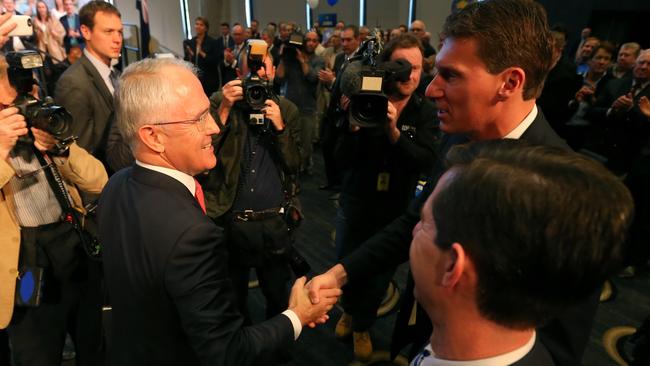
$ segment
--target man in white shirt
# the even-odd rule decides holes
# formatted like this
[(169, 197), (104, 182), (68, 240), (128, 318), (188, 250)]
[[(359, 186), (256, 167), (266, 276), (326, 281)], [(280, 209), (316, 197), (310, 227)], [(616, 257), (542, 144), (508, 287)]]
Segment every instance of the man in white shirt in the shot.
[(324, 322), (341, 291), (330, 291), (322, 305), (312, 306), (306, 294), (304, 277), (294, 283), (288, 309), (265, 322), (249, 327), (243, 327), (244, 319), (234, 305), (234, 293), (228, 272), (228, 251), (222, 232), (205, 213), (205, 203), (202, 188), (193, 177), (217, 165), (211, 138), (220, 131), (210, 112), (210, 104), (191, 65), (176, 59), (145, 59), (128, 67), (121, 79), (121, 86), (116, 96), (120, 132), (132, 149), (137, 164), (115, 174), (102, 194), (98, 210), (100, 239), (107, 244), (103, 264), (113, 309), (113, 331), (110, 364), (123, 366), (150, 364), (163, 365), (250, 365), (269, 354), (288, 347), (299, 336), (303, 326)]
[(74, 64), (66, 70), (57, 83), (55, 94), (56, 101), (70, 112), (74, 119), (71, 127), (72, 133), (78, 137), (77, 143), (102, 161), (105, 162), (106, 140), (114, 109), (113, 99), (117, 78), (117, 72), (114, 68), (122, 48), (122, 28), (121, 16), (118, 10), (112, 4), (102, 1), (91, 1), (80, 10), (81, 32), (86, 42), (83, 56)]
[(626, 233), (632, 218), (633, 205), (630, 193), (620, 180), (595, 161), (577, 154), (548, 147), (534, 146), (510, 139), (479, 142), (455, 147), (447, 155), (449, 167), (422, 208), (420, 221), (413, 230), (413, 238), (410, 248), (410, 262), (415, 284), (415, 296), (426, 312), (434, 327), (429, 344), (412, 362), (412, 366), (504, 366), (555, 365), (554, 360), (537, 335), (535, 329), (594, 291), (617, 269), (621, 262)]

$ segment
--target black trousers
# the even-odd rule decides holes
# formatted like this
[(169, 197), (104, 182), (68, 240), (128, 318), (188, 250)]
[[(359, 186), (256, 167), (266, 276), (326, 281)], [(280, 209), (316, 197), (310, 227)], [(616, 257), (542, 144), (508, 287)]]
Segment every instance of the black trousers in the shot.
[(292, 239), (282, 216), (278, 215), (258, 221), (231, 221), (226, 228), (226, 236), (230, 251), (229, 269), (236, 295), (236, 302), (240, 312), (248, 318), (247, 299), (250, 268), (255, 268), (260, 288), (266, 299), (266, 317), (270, 318), (287, 309), (288, 303), (291, 274), (288, 262), (287, 252), (292, 244)]
[(60, 366), (63, 347), (67, 332), (71, 335), (76, 347), (76, 365), (102, 365), (101, 346), (101, 310), (102, 298), (101, 275), (101, 263), (90, 260), (80, 246), (77, 234), (68, 223), (57, 223), (36, 228), (22, 228), (21, 233), (21, 243), (20, 266), (26, 265), (46, 268), (42, 303), (37, 307), (16, 307), (8, 331), (12, 349), (12, 357), (15, 366)]

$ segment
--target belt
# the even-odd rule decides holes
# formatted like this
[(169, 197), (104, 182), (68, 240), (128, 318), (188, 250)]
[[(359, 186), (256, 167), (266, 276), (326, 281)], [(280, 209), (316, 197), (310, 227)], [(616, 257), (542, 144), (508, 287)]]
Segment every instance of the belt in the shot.
[(234, 221), (244, 221), (242, 222), (251, 221), (258, 221), (278, 216), (284, 213), (284, 207), (277, 207), (264, 210), (257, 211), (249, 210), (239, 211), (235, 211), (232, 213)]

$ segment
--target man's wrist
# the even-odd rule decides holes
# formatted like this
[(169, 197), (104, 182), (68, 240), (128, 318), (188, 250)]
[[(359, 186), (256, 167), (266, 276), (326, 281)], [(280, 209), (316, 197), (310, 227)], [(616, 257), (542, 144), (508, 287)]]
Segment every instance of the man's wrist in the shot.
[(335, 278), (335, 279), (339, 288), (343, 286), (347, 283), (348, 279), (347, 277), (347, 273), (343, 265), (339, 263), (338, 263), (327, 271)]

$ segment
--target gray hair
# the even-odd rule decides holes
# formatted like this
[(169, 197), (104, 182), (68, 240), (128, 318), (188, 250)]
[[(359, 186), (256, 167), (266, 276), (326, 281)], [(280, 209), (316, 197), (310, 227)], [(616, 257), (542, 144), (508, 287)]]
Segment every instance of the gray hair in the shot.
[(641, 50), (641, 47), (639, 43), (633, 42), (627, 42), (629, 43), (625, 43), (620, 46), (620, 49), (630, 49), (634, 50), (636, 58), (637, 57), (638, 57)]
[(121, 75), (118, 88), (115, 92), (116, 113), (118, 128), (124, 139), (133, 150), (137, 142), (137, 131), (143, 125), (157, 122), (167, 115), (171, 104), (173, 104), (174, 86), (163, 70), (169, 67), (177, 67), (185, 69), (197, 76), (197, 70), (191, 63), (175, 58), (146, 58), (128, 66)]

